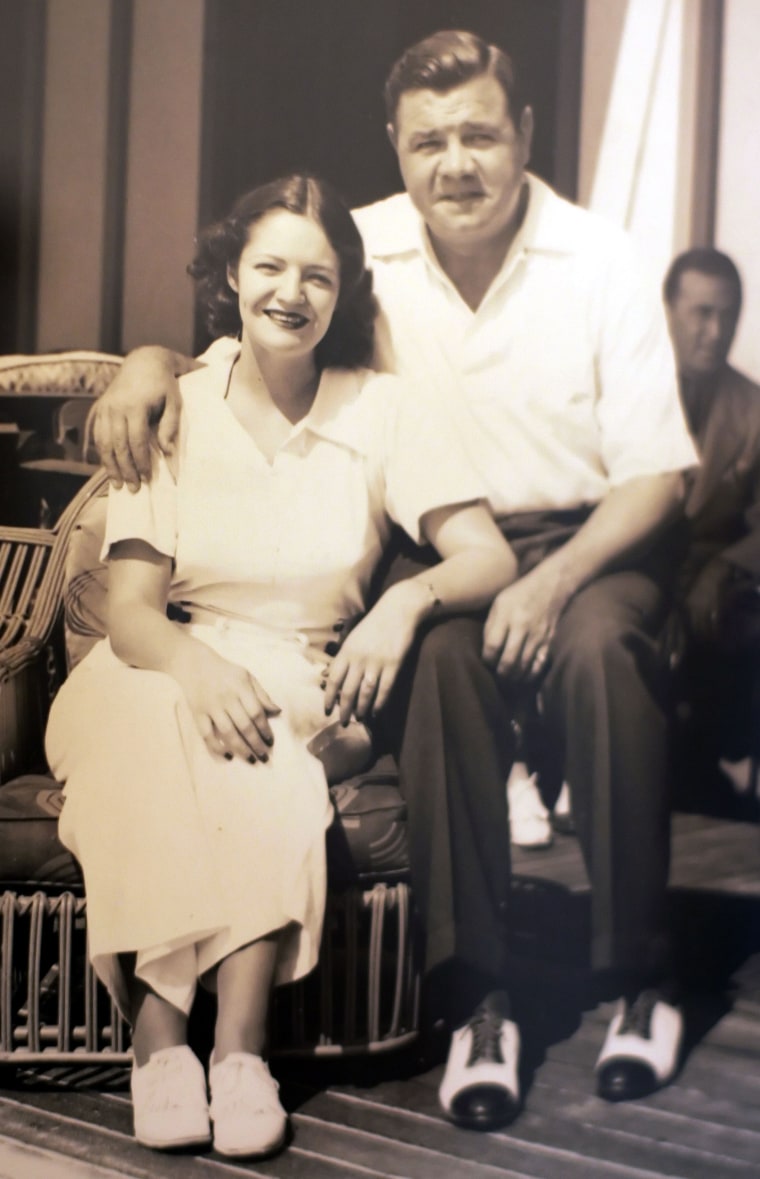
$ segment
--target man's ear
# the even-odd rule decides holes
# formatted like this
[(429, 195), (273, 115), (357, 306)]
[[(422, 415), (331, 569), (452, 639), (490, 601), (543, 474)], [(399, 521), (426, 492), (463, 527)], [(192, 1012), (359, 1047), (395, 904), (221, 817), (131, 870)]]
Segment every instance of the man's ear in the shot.
[(389, 122), (386, 126), (386, 132), (394, 151), (397, 153), (398, 151), (396, 131), (392, 123)]
[(239, 293), (239, 289), (236, 274), (231, 265), (227, 265), (227, 280), (228, 284), (235, 293)]
[(534, 128), (534, 118), (531, 106), (525, 106), (521, 114), (519, 122), (519, 133), (523, 142), (524, 152), (524, 165), (527, 165), (531, 156), (532, 140)]

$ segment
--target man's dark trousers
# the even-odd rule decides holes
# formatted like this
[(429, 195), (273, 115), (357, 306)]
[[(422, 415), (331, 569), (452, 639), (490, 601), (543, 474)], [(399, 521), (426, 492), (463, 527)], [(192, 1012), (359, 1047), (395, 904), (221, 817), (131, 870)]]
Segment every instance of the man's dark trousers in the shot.
[[(670, 965), (664, 899), (669, 866), (670, 820), (668, 702), (669, 675), (656, 639), (667, 609), (666, 576), (660, 558), (666, 543), (644, 569), (619, 568), (593, 581), (572, 599), (559, 621), (551, 647), (549, 668), (540, 686), (542, 725), (571, 789), (574, 816), (592, 886), (592, 965), (655, 978)], [(429, 625), (404, 668), (386, 720), (407, 804), (412, 883), (422, 927), (425, 971), (454, 959), (486, 977), (504, 978), (507, 963), (510, 857), (505, 783), (515, 754), (514, 720), (519, 717), (525, 692), (498, 680), (481, 658), (482, 618), (456, 618)], [(570, 536), (582, 521), (577, 513), (514, 516), (502, 526), (525, 572)], [(387, 584), (421, 567), (419, 550), (395, 560)]]

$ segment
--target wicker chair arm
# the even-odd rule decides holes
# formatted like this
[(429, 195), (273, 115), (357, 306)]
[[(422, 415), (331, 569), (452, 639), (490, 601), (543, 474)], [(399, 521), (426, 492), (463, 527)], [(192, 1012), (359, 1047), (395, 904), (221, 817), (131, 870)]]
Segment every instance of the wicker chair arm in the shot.
[(62, 633), (62, 595), (66, 556), (70, 535), (84, 506), (103, 489), (107, 481), (106, 472), (97, 472), (80, 490), (65, 509), (53, 529), (0, 527), (0, 782), (21, 773), (44, 769), (43, 736), (49, 705), (65, 673)]
[[(65, 509), (52, 529), (0, 527), (0, 653), (4, 664), (14, 666), (16, 659), (24, 660), (25, 643), (31, 642), (43, 646), (48, 642), (61, 611), (61, 597), (67, 548), (71, 532), (83, 507), (102, 490), (107, 481), (105, 471), (97, 471), (80, 490)], [(23, 651), (17, 655), (13, 649), (20, 645)]]

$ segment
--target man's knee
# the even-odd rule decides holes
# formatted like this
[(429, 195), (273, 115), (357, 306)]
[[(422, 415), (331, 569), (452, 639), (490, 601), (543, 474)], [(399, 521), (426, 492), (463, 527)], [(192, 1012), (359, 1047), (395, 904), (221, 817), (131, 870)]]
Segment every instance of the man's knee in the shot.
[(620, 593), (623, 578), (618, 586), (615, 578), (608, 587), (603, 581), (593, 585), (575, 600), (560, 621), (552, 646), (552, 660), (554, 667), (580, 675), (587, 673), (597, 674), (606, 668), (620, 670), (629, 668), (632, 672), (657, 660), (657, 645), (658, 603), (661, 599), (657, 587), (640, 577), (631, 581), (632, 594)]
[(564, 633), (558, 631), (552, 653), (554, 661), (563, 660), (579, 668), (596, 666), (629, 647), (636, 636), (635, 628), (619, 625), (616, 620), (602, 616), (595, 619), (587, 618), (580, 620), (579, 624), (567, 629)]
[(440, 675), (461, 674), (468, 670), (481, 674), (487, 671), (482, 659), (482, 621), (467, 616), (442, 621), (432, 626), (422, 637), (419, 644), (417, 659), (418, 674), (423, 673)]

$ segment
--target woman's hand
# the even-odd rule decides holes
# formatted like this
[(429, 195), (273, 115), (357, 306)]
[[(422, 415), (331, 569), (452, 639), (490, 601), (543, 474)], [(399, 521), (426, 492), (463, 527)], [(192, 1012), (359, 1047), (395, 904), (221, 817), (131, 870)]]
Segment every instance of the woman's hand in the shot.
[(203, 643), (190, 639), (177, 654), (170, 672), (180, 685), (187, 699), (200, 734), (211, 753), (229, 758), (239, 756), (251, 762), (257, 760), (266, 761), (274, 738), (268, 718), (281, 712), (254, 676), (244, 668), (225, 659)]
[(88, 428), (112, 484), (117, 488), (126, 483), (130, 490), (137, 491), (142, 480), (149, 480), (151, 472), (150, 442), (154, 435), (160, 449), (167, 454), (171, 452), (178, 428), (181, 401), (175, 372), (189, 370), (195, 362), (177, 358), (174, 353), (159, 347), (145, 347), (130, 353), (110, 386), (94, 405), (88, 421)]
[(352, 716), (362, 719), (382, 708), (387, 701), (400, 667), (414, 640), (417, 627), (435, 602), (428, 586), (413, 578), (398, 583), (387, 590), (372, 609), (349, 633), (333, 661), (326, 681), (325, 698), (325, 711), (329, 716), (337, 702), (341, 722), (347, 726)]

